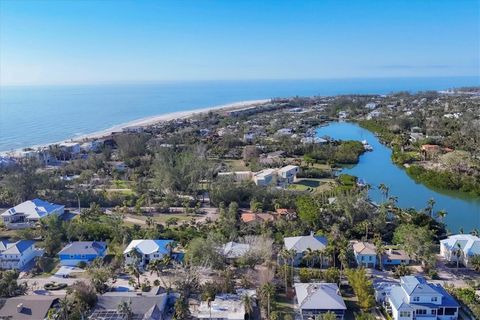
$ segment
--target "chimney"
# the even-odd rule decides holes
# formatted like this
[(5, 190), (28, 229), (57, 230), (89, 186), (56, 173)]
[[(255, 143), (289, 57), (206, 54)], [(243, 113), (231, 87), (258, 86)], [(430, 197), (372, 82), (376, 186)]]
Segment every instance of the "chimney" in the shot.
[(389, 254), (392, 254), (393, 253), (393, 249), (391, 248), (388, 249)]
[(20, 313), (22, 312), (23, 308), (23, 303), (19, 303), (16, 308), (17, 308), (17, 312)]

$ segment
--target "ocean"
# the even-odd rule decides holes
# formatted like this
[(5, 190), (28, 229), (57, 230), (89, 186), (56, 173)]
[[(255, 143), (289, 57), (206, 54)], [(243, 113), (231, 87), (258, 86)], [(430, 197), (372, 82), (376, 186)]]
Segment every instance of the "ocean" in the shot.
[(166, 82), (151, 83), (56, 86), (0, 86), (0, 152), (60, 141), (107, 129), (120, 124), (151, 116), (221, 105), (238, 101), (283, 97), (319, 95), (324, 96), (355, 93), (362, 94), (385, 94), (397, 91), (410, 91), (441, 90), (455, 87), (480, 85), (480, 77), (451, 77), (447, 78), (404, 78), (303, 80), (214, 81)]

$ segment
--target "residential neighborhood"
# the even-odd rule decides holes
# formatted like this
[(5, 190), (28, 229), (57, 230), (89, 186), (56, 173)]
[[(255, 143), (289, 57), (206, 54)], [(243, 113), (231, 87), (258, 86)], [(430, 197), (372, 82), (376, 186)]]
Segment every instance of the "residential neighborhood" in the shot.
[[(449, 217), (458, 213), (447, 212), (431, 198), (423, 208), (409, 209), (401, 206), (387, 182), (375, 185), (344, 170), (380, 149), (372, 140), (337, 140), (316, 132), (340, 120), (372, 121), (400, 108), (395, 104), (416, 106), (414, 97), (360, 96), (275, 99), (244, 110), (220, 111), (160, 123), (140, 129), (125, 130), (100, 139), (72, 142), (15, 155), (2, 163), (0, 181), (1, 193), (0, 260), (0, 319), (87, 319), (98, 320), (153, 319), (251, 319), (299, 320), (358, 319), (476, 319), (479, 311), (480, 239), (477, 228), (455, 230)], [(422, 161), (433, 163), (440, 157), (451, 156), (455, 146), (408, 143), (411, 134), (424, 132), (423, 128), (413, 128), (405, 134), (405, 148), (414, 148)], [(463, 101), (461, 96), (440, 96), (434, 99)], [(28, 188), (16, 181), (27, 181)], [(346, 109), (345, 100), (353, 106)]]

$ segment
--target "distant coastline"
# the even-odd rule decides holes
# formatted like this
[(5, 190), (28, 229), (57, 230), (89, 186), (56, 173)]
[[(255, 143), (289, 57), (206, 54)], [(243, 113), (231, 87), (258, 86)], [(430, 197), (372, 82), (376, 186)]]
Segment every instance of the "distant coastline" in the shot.
[(121, 132), (130, 127), (138, 127), (147, 128), (162, 122), (165, 122), (178, 119), (186, 119), (198, 115), (212, 111), (222, 112), (238, 110), (245, 108), (263, 105), (271, 101), (271, 99), (259, 99), (255, 100), (251, 100), (241, 101), (215, 106), (190, 110), (166, 113), (147, 117), (139, 119), (116, 125), (112, 127), (102, 130), (74, 137), (60, 141), (34, 145), (11, 150), (4, 150), (0, 151), (0, 156), (5, 156), (9, 155), (16, 156), (25, 149), (33, 149), (33, 150), (50, 146), (69, 142), (82, 143), (88, 141), (109, 137), (113, 134)]

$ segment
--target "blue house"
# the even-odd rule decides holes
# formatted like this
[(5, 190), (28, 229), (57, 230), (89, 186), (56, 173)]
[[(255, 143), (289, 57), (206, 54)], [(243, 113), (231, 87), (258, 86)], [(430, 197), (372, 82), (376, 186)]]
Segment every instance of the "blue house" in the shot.
[(107, 248), (107, 244), (105, 242), (89, 241), (79, 241), (77, 242), (73, 242), (65, 246), (58, 254), (60, 260), (60, 264), (64, 266), (77, 266), (81, 262), (89, 263), (90, 262), (97, 258), (105, 256)]

